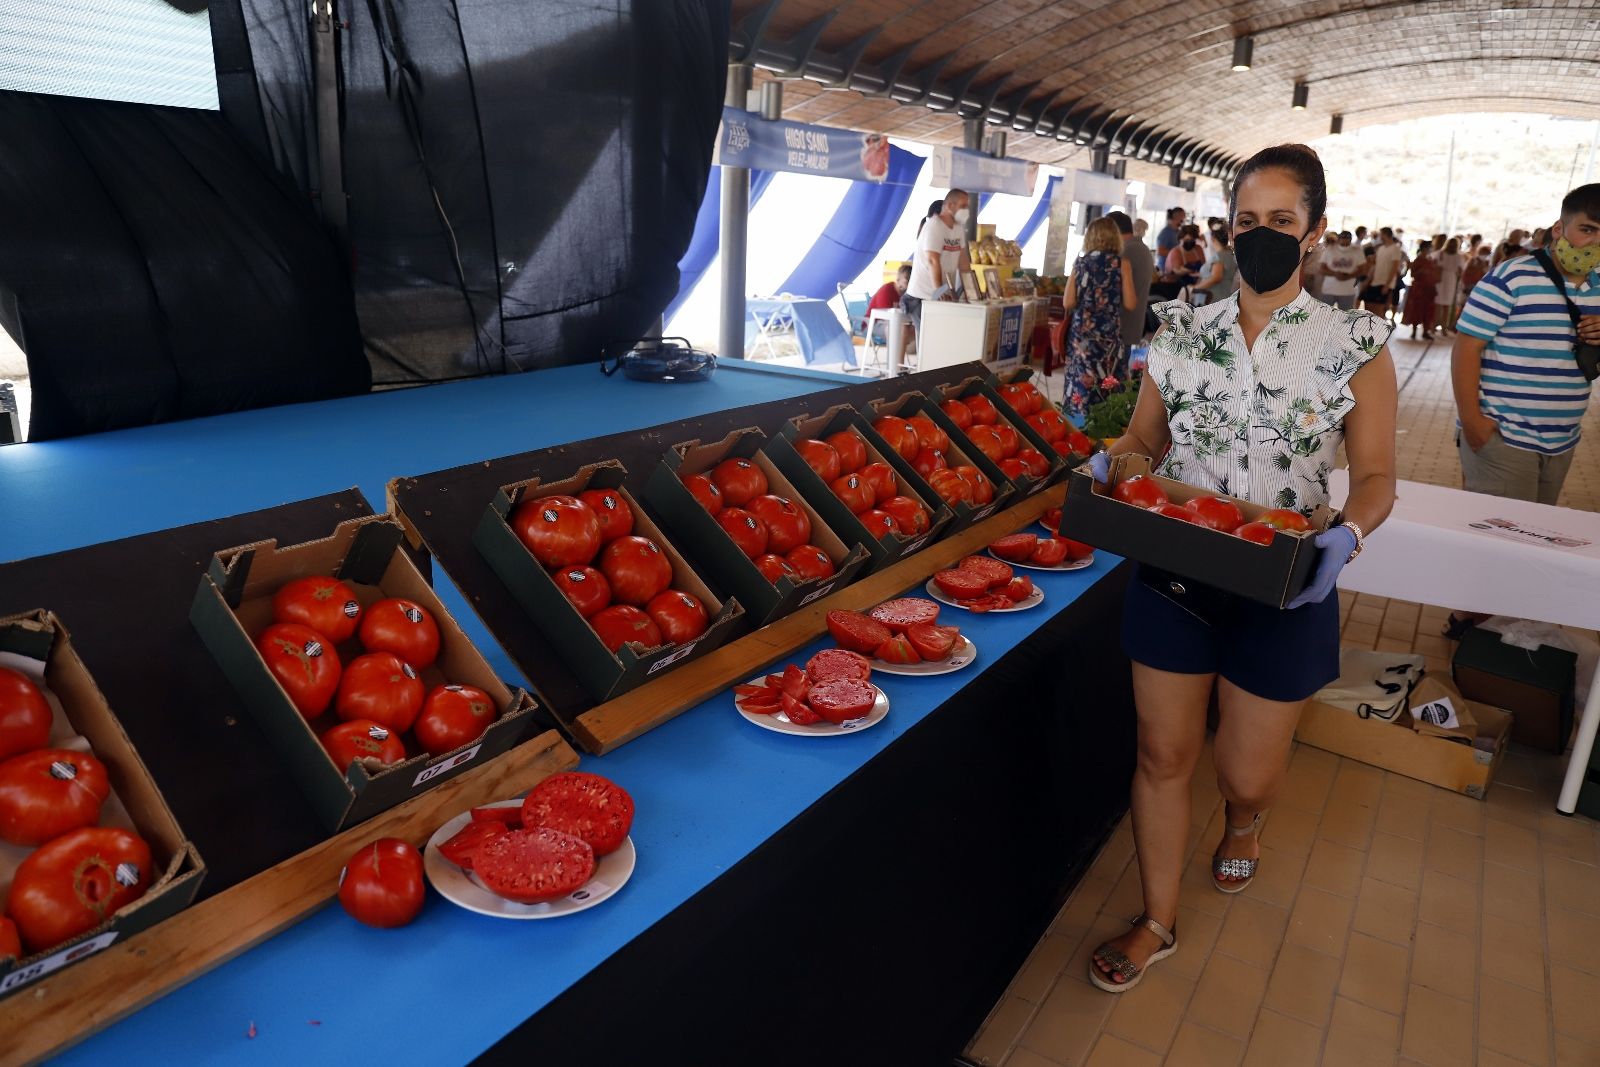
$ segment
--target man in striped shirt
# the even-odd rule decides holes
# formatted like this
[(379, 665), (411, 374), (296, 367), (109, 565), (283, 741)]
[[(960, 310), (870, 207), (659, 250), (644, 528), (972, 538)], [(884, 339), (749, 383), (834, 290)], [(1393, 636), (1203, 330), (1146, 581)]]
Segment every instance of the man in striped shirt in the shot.
[[(1563, 199), (1561, 219), (1552, 232), (1551, 262), (1563, 281), (1559, 291), (1537, 257), (1526, 255), (1504, 261), (1475, 285), (1460, 318), (1452, 356), (1452, 377), (1459, 419), (1458, 443), (1466, 490), (1555, 505), (1571, 462), (1591, 389), (1574, 355), (1576, 340), (1600, 343), (1600, 183), (1574, 189)], [(1582, 315), (1575, 331), (1566, 300), (1570, 299)]]

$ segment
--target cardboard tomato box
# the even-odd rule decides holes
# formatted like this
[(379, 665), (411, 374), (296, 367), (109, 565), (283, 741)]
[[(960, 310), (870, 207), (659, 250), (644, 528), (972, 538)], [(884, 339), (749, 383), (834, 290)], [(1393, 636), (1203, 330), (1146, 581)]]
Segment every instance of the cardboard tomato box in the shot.
[[(403, 529), (391, 516), (379, 514), (341, 522), (329, 537), (283, 548), (272, 540), (218, 551), (201, 579), (189, 616), (201, 639), (280, 754), (330, 831), (343, 830), (515, 746), (536, 731), (535, 701), (524, 690), (507, 688), (455, 621), (402, 547)], [(298, 711), (257, 650), (254, 639), (273, 621), (271, 599), (278, 589), (293, 579), (331, 574), (349, 586), (364, 608), (389, 597), (407, 598), (429, 611), (441, 634), (438, 660), (420, 671), (427, 693), (442, 684), (472, 685), (489, 694), (499, 714), (481, 736), (453, 751), (431, 756), (407, 736), (408, 759), (373, 772), (360, 762), (338, 768), (318, 737), (339, 722), (331, 709), (311, 723)], [(357, 636), (334, 650), (346, 665), (363, 652)]]
[[(0, 1000), (38, 980), (176, 914), (194, 901), (206, 869), (194, 847), (184, 836), (159, 789), (73, 646), (67, 629), (52, 612), (41, 610), (0, 619), (0, 664), (20, 671), (41, 686), (55, 714), (51, 746), (81, 748), (80, 737), (106, 768), (113, 794), (103, 806), (99, 826), (118, 826), (135, 831), (151, 848), (154, 882), (140, 898), (108, 916), (100, 925), (63, 943), (19, 959), (0, 955)], [(0, 843), (0, 900), (6, 899), (15, 868), (32, 849)]]
[[(871, 553), (863, 544), (847, 545), (804, 494), (800, 493), (764, 451), (769, 439), (760, 429), (752, 427), (733, 431), (720, 441), (708, 444), (692, 441), (672, 446), (649, 478), (645, 490), (647, 502), (691, 545), (694, 557), (710, 577), (737, 597), (755, 627), (764, 625), (846, 585), (862, 574), (871, 560)], [(727, 458), (745, 458), (755, 464), (767, 478), (769, 492), (792, 499), (806, 512), (812, 527), (810, 543), (824, 549), (836, 569), (831, 577), (796, 580), (786, 575), (774, 583), (767, 580), (749, 557), (736, 547), (720, 524), (705, 510), (683, 484), (682, 478), (708, 471)]]
[[(1040, 411), (1052, 411), (1059, 415), (1071, 426), (1071, 421), (1064, 410), (1050, 398), (1048, 388), (1044, 382), (1036, 380), (1032, 367), (1026, 365), (988, 377), (988, 383), (1003, 402), (1004, 398), (1000, 393), (1000, 385), (1029, 382), (1035, 385), (1041, 404)], [(1064, 481), (1069, 471), (1089, 459), (1089, 453), (1077, 453), (1065, 454), (1057, 452), (1052, 448), (1049, 454), (1060, 455), (1063, 460), (1061, 471), (1051, 481)], [(1008, 402), (1003, 410), (1015, 413), (1026, 421)], [(1091, 452), (1098, 450), (1099, 445), (1091, 441)], [(1038, 437), (1044, 436), (1033, 430)]]
[[(720, 600), (636, 499), (621, 485), (628, 473), (621, 463), (614, 460), (582, 466), (574, 475), (556, 482), (541, 482), (537, 477), (500, 488), (473, 535), (476, 547), (544, 635), (566, 656), (569, 664), (597, 701), (604, 701), (628, 691), (674, 666), (707, 654), (720, 646), (741, 629), (746, 614), (737, 599)], [(612, 653), (507, 523), (512, 509), (521, 501), (555, 494), (574, 495), (587, 489), (616, 489), (634, 513), (634, 533), (654, 540), (673, 565), (673, 586), (700, 599), (708, 615), (708, 629), (698, 638), (680, 645), (670, 643), (650, 650), (632, 642)]]
[[(1016, 487), (985, 455), (978, 451), (931, 397), (921, 392), (909, 392), (895, 398), (882, 399), (871, 402), (869, 422), (888, 415), (904, 418), (926, 416), (950, 438), (950, 448), (946, 450), (946, 460), (950, 467), (965, 465), (974, 466), (987, 477), (994, 487), (994, 497), (989, 503), (979, 505), (958, 502), (950, 505), (954, 517), (945, 531), (945, 536), (961, 531), (993, 514), (1015, 495)], [(874, 429), (873, 434), (881, 450), (890, 451), (886, 442)]]
[[(1107, 486), (1096, 484), (1086, 465), (1072, 471), (1062, 512), (1061, 534), (1140, 562), (1270, 606), (1283, 607), (1306, 587), (1319, 553), (1311, 541), (1332, 522), (1332, 511), (1320, 505), (1311, 517), (1312, 531), (1302, 534), (1278, 531), (1271, 544), (1264, 545), (1161, 515), (1113, 498), (1112, 486), (1135, 475), (1150, 475), (1177, 505), (1202, 496), (1224, 496), (1151, 474), (1151, 461), (1142, 455), (1126, 454), (1112, 458)], [(1232, 497), (1223, 497), (1233, 501), (1251, 522), (1270, 509)]]
[(940, 387), (940, 399), (966, 400), (973, 396), (982, 395), (994, 405), (1001, 421), (1017, 432), (1024, 448), (1032, 448), (1042, 453), (1050, 463), (1049, 472), (1041, 478), (1025, 474), (1014, 480), (1019, 498), (1033, 495), (1047, 487), (1064, 480), (1070, 468), (1065, 457), (1054, 450), (1046, 439), (1006, 402), (1001, 397), (989, 380), (975, 376), (956, 383)]
[[(801, 415), (787, 421), (765, 450), (770, 458), (846, 542), (864, 545), (872, 555), (872, 569), (882, 568), (922, 548), (938, 538), (955, 516), (908, 462), (884, 442), (850, 405), (840, 404), (817, 416)], [(898, 493), (922, 503), (930, 515), (930, 527), (916, 536), (889, 533), (875, 540), (860, 519), (833, 492), (831, 487), (808, 465), (792, 442), (809, 438), (821, 439), (839, 432), (854, 433), (864, 444), (868, 462), (884, 462), (895, 471)]]

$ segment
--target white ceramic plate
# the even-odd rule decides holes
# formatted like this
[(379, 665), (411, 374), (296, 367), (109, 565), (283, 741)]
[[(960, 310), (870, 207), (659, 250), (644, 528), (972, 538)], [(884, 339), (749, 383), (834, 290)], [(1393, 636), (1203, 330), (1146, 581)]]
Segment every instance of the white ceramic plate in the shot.
[[(433, 834), (424, 848), (424, 868), (429, 881), (444, 898), (469, 911), (500, 918), (524, 920), (552, 918), (585, 910), (613, 896), (632, 877), (636, 864), (636, 851), (630, 836), (615, 852), (599, 858), (594, 875), (584, 886), (561, 900), (536, 904), (523, 904), (500, 897), (484, 887), (475, 874), (465, 871), (443, 856), (438, 846), (447, 841), (472, 820), (468, 810), (449, 820)], [(483, 806), (501, 808), (522, 806), (522, 799), (511, 799)]]
[(1038, 526), (1052, 536), (1058, 536), (1058, 530), (1052, 528), (1041, 519), (1037, 523)]
[(966, 644), (963, 650), (941, 661), (925, 662), (914, 664), (899, 664), (889, 663), (875, 658), (870, 660), (873, 671), (896, 675), (911, 676), (928, 676), (948, 674), (961, 670), (975, 662), (977, 655), (976, 644), (963, 634)]
[[(990, 609), (995, 613), (1004, 613), (1027, 610), (1037, 606), (1043, 602), (1044, 596), (1042, 589), (1035, 587), (1033, 593), (1022, 601), (1013, 603), (1009, 607)], [(930, 578), (924, 587), (929, 596), (944, 604), (958, 608), (963, 607), (957, 601), (943, 592), (934, 580)]]
[[(1051, 572), (1063, 572), (1081, 570), (1093, 565), (1094, 559), (1092, 553), (1089, 557), (1078, 561), (1065, 561), (1061, 564), (1048, 566), (1026, 562), (1015, 562), (1008, 560), (1000, 560), (1011, 566), (1027, 569)], [(994, 558), (1001, 559), (991, 551), (986, 550), (987, 554)]]
[[(879, 688), (874, 686), (877, 696), (872, 710), (865, 716), (839, 724), (824, 721), (811, 725), (799, 725), (791, 722), (781, 710), (771, 715), (766, 715), (745, 711), (735, 699), (735, 708), (745, 720), (757, 726), (779, 733), (808, 737), (830, 737), (856, 733), (876, 725), (885, 718), (889, 709), (889, 697)], [(764, 686), (766, 676), (762, 674), (744, 684)]]

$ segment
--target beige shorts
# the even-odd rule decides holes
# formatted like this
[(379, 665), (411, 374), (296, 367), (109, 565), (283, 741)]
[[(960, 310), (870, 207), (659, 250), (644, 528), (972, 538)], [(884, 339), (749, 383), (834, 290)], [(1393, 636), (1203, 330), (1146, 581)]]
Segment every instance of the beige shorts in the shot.
[(1497, 430), (1479, 450), (1473, 452), (1458, 429), (1457, 440), (1465, 490), (1472, 492), (1555, 505), (1575, 453), (1575, 447), (1557, 455), (1548, 455), (1508, 444)]

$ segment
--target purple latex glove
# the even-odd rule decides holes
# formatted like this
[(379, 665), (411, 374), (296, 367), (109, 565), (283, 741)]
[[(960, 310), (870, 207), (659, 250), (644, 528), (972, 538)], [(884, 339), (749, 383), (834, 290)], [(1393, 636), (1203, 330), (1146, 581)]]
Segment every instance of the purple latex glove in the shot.
[(1109, 475), (1110, 457), (1105, 451), (1098, 451), (1093, 454), (1090, 459), (1091, 474), (1095, 482), (1102, 485), (1107, 483)]
[(1347, 527), (1340, 525), (1332, 528), (1314, 538), (1314, 545), (1322, 551), (1312, 579), (1301, 593), (1286, 606), (1289, 611), (1308, 604), (1321, 603), (1334, 591), (1338, 576), (1356, 548), (1356, 535)]

